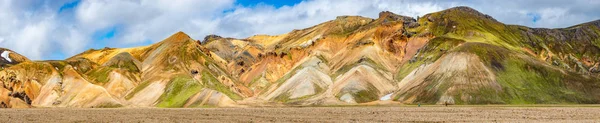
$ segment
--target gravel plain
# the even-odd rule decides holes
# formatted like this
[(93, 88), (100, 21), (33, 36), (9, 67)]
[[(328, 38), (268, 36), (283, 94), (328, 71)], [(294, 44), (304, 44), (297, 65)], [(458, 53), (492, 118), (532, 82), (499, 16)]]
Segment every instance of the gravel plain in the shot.
[(422, 107), (412, 106), (365, 106), (363, 107), (271, 107), (259, 108), (255, 107), (251, 108), (192, 108), (173, 109), (161, 108), (123, 108), (101, 109), (56, 108), (12, 109), (0, 109), (0, 122), (110, 122), (596, 122), (600, 121), (600, 107), (585, 107), (577, 106), (555, 107), (525, 107), (503, 106), (451, 106), (447, 107), (437, 106), (426, 106)]

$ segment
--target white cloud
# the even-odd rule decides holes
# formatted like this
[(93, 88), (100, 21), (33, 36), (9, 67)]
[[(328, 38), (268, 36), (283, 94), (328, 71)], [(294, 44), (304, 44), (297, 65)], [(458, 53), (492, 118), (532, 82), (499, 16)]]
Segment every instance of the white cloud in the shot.
[[(246, 6), (236, 4), (234, 0), (139, 0), (83, 0), (74, 8), (58, 13), (59, 8), (66, 3), (71, 3), (75, 0), (32, 1), (26, 0), (0, 0), (0, 47), (6, 47), (33, 59), (45, 59), (55, 51), (60, 51), (68, 57), (92, 47), (101, 48), (105, 44), (111, 47), (120, 47), (140, 45), (145, 44), (149, 41), (157, 42), (178, 31), (183, 31), (196, 39), (201, 39), (208, 34), (216, 34), (227, 37), (243, 38), (256, 34), (269, 34), (273, 35), (285, 33), (295, 29), (306, 28), (333, 19), (337, 16), (346, 15), (357, 15), (376, 18), (381, 11), (391, 11), (398, 14), (415, 17), (456, 6), (469, 6), (492, 16), (503, 23), (524, 25), (534, 27), (546, 27), (551, 28), (566, 27), (600, 18), (600, 2), (593, 0), (533, 0), (529, 1), (509, 0), (486, 1), (464, 0), (455, 1), (417, 0), (309, 0), (290, 6), (276, 7), (265, 4)], [(114, 38), (104, 40), (100, 43), (94, 39), (104, 31), (115, 28), (117, 33)], [(534, 22), (528, 14), (539, 15), (540, 19)]]
[(569, 18), (568, 12), (567, 14), (567, 9), (561, 8), (545, 8), (538, 11), (541, 17), (540, 20), (542, 20), (542, 23), (537, 23), (536, 21), (536, 25), (549, 25), (553, 24), (562, 23), (559, 21), (566, 20)]
[(122, 1), (100, 0), (94, 1), (83, 1), (78, 7), (76, 14), (76, 18), (82, 26), (87, 26), (88, 29), (97, 30), (119, 26), (124, 26), (118, 31), (124, 33), (115, 39), (121, 44), (127, 44), (143, 42), (147, 40), (152, 40), (157, 41), (170, 35), (178, 31), (184, 31), (193, 34), (199, 34), (198, 30), (203, 27), (194, 27), (194, 22), (203, 21), (211, 21), (223, 11), (229, 8), (233, 5), (234, 1), (230, 0), (179, 0), (175, 1), (169, 0), (162, 0), (154, 1), (150, 0), (132, 1)]
[(82, 51), (87, 42), (86, 40), (90, 40), (86, 36), (77, 29), (71, 27), (64, 30), (66, 35), (63, 41), (68, 43), (60, 43), (61, 47), (62, 47), (62, 51), (66, 53), (67, 54), (75, 54)]
[(377, 18), (379, 12), (384, 11), (391, 11), (403, 15), (416, 17), (424, 14), (442, 10), (442, 6), (429, 2), (416, 3), (409, 1), (393, 1), (377, 0), (373, 1), (357, 0), (347, 0), (343, 1), (333, 0), (317, 0), (313, 1), (305, 1), (293, 6), (289, 6), (278, 8), (267, 5), (259, 5), (253, 8), (238, 7), (232, 12), (226, 13), (224, 17), (218, 20), (219, 29), (213, 32), (221, 35), (230, 37), (243, 38), (256, 34), (279, 34), (291, 31), (293, 29), (297, 29), (309, 27), (333, 19), (337, 16), (348, 15), (359, 15), (373, 18)]
[(0, 5), (0, 11), (4, 11), (0, 15), (0, 23), (3, 25), (0, 28), (0, 38), (4, 39), (0, 43), (0, 47), (5, 47), (26, 55), (31, 58), (38, 59), (44, 56), (42, 52), (50, 48), (46, 46), (50, 43), (48, 38), (51, 31), (55, 26), (53, 21), (54, 15), (47, 14), (46, 6), (39, 6), (38, 10), (25, 10), (21, 8), (16, 8), (23, 6), (12, 2), (15, 1), (3, 1)]
[[(34, 24), (30, 24), (26, 25), (23, 29), (10, 39), (16, 40), (20, 40), (17, 42), (9, 42), (11, 43), (17, 47), (18, 48), (14, 50), (20, 51), (27, 50), (45, 50), (50, 47), (45, 47), (45, 45), (48, 45), (47, 40), (49, 32), (52, 27), (51, 23), (46, 21), (42, 21), (42, 22)], [(27, 56), (28, 55), (33, 58), (38, 58), (42, 57), (42, 52), (28, 52)]]

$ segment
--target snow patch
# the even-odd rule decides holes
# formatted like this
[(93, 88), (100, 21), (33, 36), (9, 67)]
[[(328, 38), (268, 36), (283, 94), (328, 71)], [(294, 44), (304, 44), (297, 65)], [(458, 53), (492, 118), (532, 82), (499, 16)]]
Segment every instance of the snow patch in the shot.
[(12, 61), (9, 57), (10, 51), (3, 51), (0, 55), (2, 57), (9, 62), (13, 62)]
[(381, 101), (385, 101), (390, 100), (393, 93), (389, 93), (391, 94), (388, 94), (380, 98)]

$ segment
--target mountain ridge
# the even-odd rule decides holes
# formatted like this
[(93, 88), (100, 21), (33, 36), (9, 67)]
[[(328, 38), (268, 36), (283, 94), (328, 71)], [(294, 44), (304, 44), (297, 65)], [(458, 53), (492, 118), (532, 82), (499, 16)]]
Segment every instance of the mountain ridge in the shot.
[[(438, 12), (430, 13), (416, 19), (386, 11), (380, 13), (378, 18), (374, 19), (357, 16), (339, 16), (335, 19), (308, 28), (296, 30), (280, 35), (256, 35), (243, 39), (228, 38), (210, 34), (201, 41), (193, 39), (188, 35), (180, 31), (159, 42), (151, 45), (131, 48), (108, 48), (86, 51), (64, 60), (52, 61), (30, 61), (23, 57), (18, 63), (0, 63), (0, 82), (3, 86), (0, 90), (0, 107), (14, 108), (21, 107), (233, 107), (256, 106), (318, 105), (413, 104), (417, 103), (430, 104), (577, 104), (600, 103), (600, 38), (600, 24), (598, 20), (560, 29), (529, 28), (524, 26), (503, 24), (490, 16), (468, 7), (456, 7)], [(68, 88), (91, 88), (84, 91)], [(18, 60), (18, 54), (9, 56)]]

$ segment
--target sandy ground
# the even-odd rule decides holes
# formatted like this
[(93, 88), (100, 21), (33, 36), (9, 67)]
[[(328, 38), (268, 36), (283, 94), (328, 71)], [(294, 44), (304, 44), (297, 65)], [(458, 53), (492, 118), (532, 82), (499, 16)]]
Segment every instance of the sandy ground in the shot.
[(214, 108), (180, 109), (144, 108), (91, 109), (54, 108), (20, 109), (0, 109), (0, 122), (415, 122), (497, 122), (595, 122), (600, 121), (600, 107), (517, 107), (495, 106), (452, 106), (448, 107), (430, 106), (425, 107), (407, 106), (371, 106), (369, 107), (297, 107), (275, 108)]

